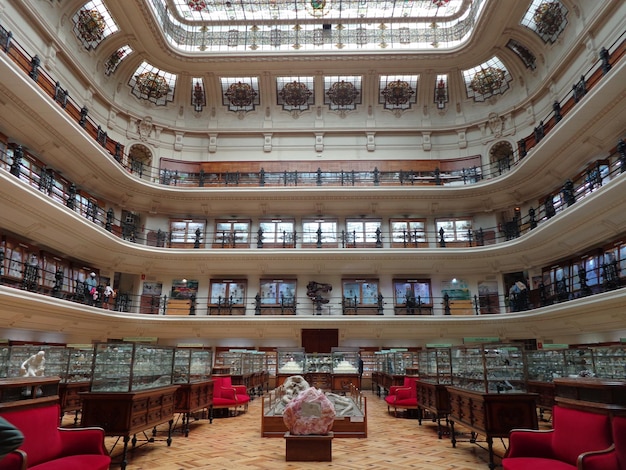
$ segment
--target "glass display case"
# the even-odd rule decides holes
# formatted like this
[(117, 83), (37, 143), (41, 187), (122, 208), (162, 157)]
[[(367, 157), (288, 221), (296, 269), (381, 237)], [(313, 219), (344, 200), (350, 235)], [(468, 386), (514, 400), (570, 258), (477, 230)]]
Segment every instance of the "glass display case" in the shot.
[(70, 346), (68, 345), (66, 354), (67, 360), (65, 371), (61, 377), (61, 383), (90, 382), (92, 375), (93, 355), (94, 349), (93, 345), (80, 345)]
[(171, 347), (160, 346), (152, 344), (117, 342), (109, 343), (95, 343), (92, 380), (90, 386), (90, 392), (127, 392), (152, 389), (172, 385), (175, 348)]
[(554, 378), (562, 377), (566, 376), (565, 371), (565, 357), (564, 350), (550, 349), (528, 351), (526, 355), (527, 380), (530, 381), (552, 383)]
[(622, 379), (626, 378), (626, 345), (617, 345), (613, 346), (597, 347), (593, 348), (593, 353), (595, 369), (595, 373), (597, 377), (607, 379)]
[(447, 347), (437, 348), (426, 348), (418, 353), (418, 359), (420, 380), (438, 384), (448, 385), (452, 384), (451, 358), (451, 349)]
[(453, 386), (473, 391), (488, 393), (509, 393), (526, 391), (525, 366), (525, 357), (522, 345), (508, 344), (494, 344), (490, 345), (460, 346), (451, 348), (451, 359), (452, 381)]
[[(67, 366), (67, 357), (68, 351), (65, 346), (37, 345), (27, 344), (22, 345), (14, 345), (10, 346), (7, 372), (7, 377), (17, 377), (24, 376), (27, 372), (28, 366), (25, 362), (43, 350), (43, 360), (41, 372), (33, 375), (44, 376), (55, 376), (62, 377), (66, 374)], [(21, 368), (24, 364), (25, 369)]]
[(249, 358), (250, 362), (251, 372), (254, 373), (260, 373), (266, 371), (266, 365), (265, 352), (259, 351), (253, 350), (255, 351), (248, 351)]
[(313, 353), (305, 355), (305, 373), (332, 373), (333, 364), (332, 361), (332, 355), (324, 353)]
[(173, 383), (177, 384), (184, 383), (194, 383), (204, 381), (211, 377), (213, 361), (213, 353), (212, 349), (189, 347), (177, 347), (175, 351), (174, 362)]
[(295, 375), (304, 373), (305, 359), (305, 352), (304, 348), (277, 348), (277, 373), (280, 375), (286, 374), (287, 375)]
[(385, 372), (391, 375), (406, 375), (406, 369), (418, 369), (418, 356), (417, 352), (409, 351), (405, 349), (391, 349), (386, 354), (387, 358), (384, 372)]
[(334, 348), (331, 350), (332, 364), (332, 373), (349, 374), (359, 374), (359, 361), (360, 357), (358, 348), (351, 349), (339, 348)]
[(251, 356), (247, 350), (239, 349), (231, 349), (231, 350), (220, 352), (223, 367), (230, 369), (230, 375), (245, 375), (251, 373)]
[(0, 345), (0, 378), (4, 378), (7, 377), (8, 372), (9, 356), (10, 348), (8, 344), (4, 343)]
[(573, 378), (578, 377), (593, 377), (595, 374), (593, 351), (591, 348), (577, 348), (575, 349), (570, 349), (564, 350), (565, 360), (565, 373), (564, 377), (569, 377)]

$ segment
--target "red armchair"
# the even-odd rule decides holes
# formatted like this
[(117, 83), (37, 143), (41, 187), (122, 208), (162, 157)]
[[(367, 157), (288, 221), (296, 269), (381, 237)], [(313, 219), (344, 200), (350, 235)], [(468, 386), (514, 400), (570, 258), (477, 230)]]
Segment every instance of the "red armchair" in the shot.
[(214, 386), (213, 393), (213, 403), (210, 412), (210, 419), (212, 423), (214, 409), (234, 409), (236, 413), (240, 406), (246, 412), (250, 398), (244, 385), (232, 385), (231, 376), (212, 376)]
[(419, 411), (417, 393), (416, 378), (409, 377), (405, 377), (403, 385), (399, 386), (391, 386), (388, 394), (385, 398), (388, 408), (388, 413), (392, 407), (394, 410), (394, 416), (397, 416), (397, 409), (403, 409), (410, 410), (415, 409)]
[(109, 469), (111, 459), (104, 445), (104, 432), (102, 428), (59, 428), (60, 408), (58, 404), (41, 407), (8, 411), (1, 414), (4, 418), (18, 428), (24, 434), (24, 442), (17, 450), (9, 454), (0, 461), (0, 470), (105, 470)]
[(626, 470), (626, 416), (613, 417), (612, 427), (613, 433), (613, 446), (605, 451), (587, 453), (582, 456), (579, 466), (584, 470)]
[[(587, 458), (584, 454), (588, 452), (604, 450), (610, 447), (613, 441), (610, 423), (610, 418), (606, 415), (562, 407), (557, 405), (553, 409), (553, 428), (547, 431), (527, 430), (512, 430), (509, 437), (509, 447), (502, 464), (504, 470), (579, 470), (589, 468), (579, 466), (579, 462)], [(602, 470), (609, 470), (606, 466)]]

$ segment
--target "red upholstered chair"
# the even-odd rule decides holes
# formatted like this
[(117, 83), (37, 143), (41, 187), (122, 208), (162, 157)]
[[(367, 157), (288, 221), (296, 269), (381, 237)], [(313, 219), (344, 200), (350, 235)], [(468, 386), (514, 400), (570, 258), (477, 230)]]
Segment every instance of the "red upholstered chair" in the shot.
[(394, 410), (394, 416), (397, 416), (397, 409), (404, 409), (408, 410), (415, 409), (419, 411), (417, 396), (416, 378), (406, 377), (404, 379), (403, 385), (399, 386), (391, 386), (388, 394), (385, 398), (388, 408), (388, 413), (392, 407)]
[(212, 376), (214, 386), (213, 395), (213, 403), (210, 412), (210, 420), (212, 421), (214, 409), (233, 409), (236, 413), (241, 406), (244, 412), (247, 410), (250, 397), (247, 393), (245, 385), (232, 385), (231, 376)]
[(579, 468), (586, 470), (626, 470), (626, 416), (613, 417), (612, 428), (613, 446), (605, 451), (595, 452), (591, 452), (584, 454), (579, 460)]
[(17, 450), (9, 454), (0, 461), (0, 470), (105, 470), (109, 469), (111, 459), (104, 445), (104, 432), (102, 428), (59, 428), (58, 424), (60, 420), (60, 406), (55, 404), (38, 407), (3, 412), (1, 416), (18, 428), (24, 436), (24, 442)]
[(527, 430), (512, 430), (509, 437), (509, 447), (502, 464), (504, 470), (579, 470), (586, 467), (579, 467), (578, 462), (584, 453), (603, 450), (609, 448), (613, 441), (611, 429), (610, 418), (606, 415), (562, 407), (557, 405), (553, 409), (553, 429), (547, 431)]

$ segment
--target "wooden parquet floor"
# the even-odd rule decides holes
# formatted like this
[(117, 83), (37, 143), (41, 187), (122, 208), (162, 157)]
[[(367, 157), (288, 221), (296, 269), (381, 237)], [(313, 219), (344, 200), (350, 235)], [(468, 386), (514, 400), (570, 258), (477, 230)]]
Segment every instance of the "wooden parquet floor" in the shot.
[[(127, 470), (282, 470), (286, 469), (309, 470), (332, 468), (347, 470), (385, 470), (394, 469), (447, 470), (488, 470), (488, 451), (479, 445), (470, 443), (461, 436), (454, 449), (448, 436), (438, 439), (436, 423), (425, 419), (420, 427), (417, 419), (408, 417), (395, 417), (388, 413), (385, 401), (371, 392), (363, 392), (367, 399), (368, 423), (368, 438), (335, 438), (332, 442), (332, 462), (287, 462), (285, 458), (286, 442), (281, 438), (261, 438), (261, 398), (251, 401), (247, 412), (239, 415), (214, 419), (211, 425), (207, 419), (192, 420), (188, 438), (177, 427), (170, 447), (160, 439), (165, 438), (167, 426), (160, 426), (154, 443), (138, 442), (137, 447), (129, 451)], [(115, 461), (119, 461), (122, 448), (121, 440), (114, 448), (115, 438), (107, 437), (106, 443)], [(505, 451), (506, 440), (494, 440), (495, 462), (499, 467), (501, 457)], [(120, 464), (113, 464), (111, 470), (120, 469)], [(63, 422), (69, 421), (70, 416), (66, 415)]]

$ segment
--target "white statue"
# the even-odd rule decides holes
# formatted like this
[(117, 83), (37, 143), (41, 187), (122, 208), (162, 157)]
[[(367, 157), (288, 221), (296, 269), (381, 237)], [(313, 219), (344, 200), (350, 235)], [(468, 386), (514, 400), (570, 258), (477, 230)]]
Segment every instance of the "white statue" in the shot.
[(44, 375), (45, 365), (45, 352), (41, 351), (31, 356), (21, 364), (21, 370), (22, 376), (29, 377), (40, 377)]

